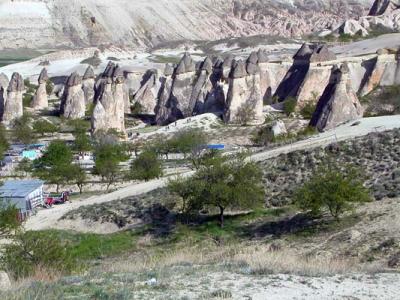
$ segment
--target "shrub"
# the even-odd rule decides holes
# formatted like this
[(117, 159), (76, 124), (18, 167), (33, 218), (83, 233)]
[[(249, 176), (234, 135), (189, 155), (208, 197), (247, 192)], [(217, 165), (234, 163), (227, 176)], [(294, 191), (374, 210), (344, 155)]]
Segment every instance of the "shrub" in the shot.
[(270, 144), (275, 142), (275, 138), (273, 133), (272, 130), (271, 126), (266, 126), (254, 132), (251, 138), (251, 140), (255, 145), (260, 146), (266, 146)]
[(294, 112), (295, 112), (296, 107), (297, 103), (297, 101), (296, 99), (292, 97), (288, 97), (284, 102), (284, 111), (287, 116), (289, 116)]
[(54, 85), (51, 80), (47, 80), (46, 85), (46, 92), (49, 97), (52, 93), (54, 89)]
[(20, 223), (17, 218), (18, 210), (18, 209), (11, 205), (6, 201), (2, 200), (0, 200), (0, 238), (4, 238), (8, 237), (17, 230), (18, 230), (21, 224)]
[(306, 119), (310, 120), (312, 117), (316, 109), (316, 101), (308, 101), (301, 110), (300, 112), (302, 116)]
[(78, 266), (65, 246), (61, 242), (60, 238), (56, 234), (39, 232), (26, 232), (15, 235), (13, 243), (5, 245), (3, 255), (0, 260), (0, 265), (12, 275), (16, 279), (23, 278), (32, 275), (36, 269), (41, 268), (48, 270), (53, 270), (67, 273), (72, 271)]
[(58, 131), (58, 127), (55, 125), (45, 120), (36, 120), (33, 125), (33, 129), (35, 132), (43, 137), (47, 134), (47, 133), (52, 135)]
[(28, 114), (24, 114), (23, 116), (13, 121), (12, 128), (13, 137), (18, 141), (26, 145), (30, 144), (36, 140), (32, 129), (30, 125), (29, 125), (31, 121), (31, 116)]
[(337, 220), (344, 213), (352, 209), (355, 203), (360, 203), (370, 201), (370, 196), (368, 191), (364, 186), (359, 174), (356, 170), (350, 169), (343, 173), (339, 168), (330, 167), (319, 169), (313, 177), (295, 192), (294, 199), (295, 203), (302, 209), (306, 211), (310, 211), (314, 215), (321, 215), (322, 212), (327, 211)]
[(131, 113), (134, 115), (138, 115), (142, 114), (143, 110), (143, 109), (142, 105), (138, 102), (136, 102), (132, 105), (131, 109)]

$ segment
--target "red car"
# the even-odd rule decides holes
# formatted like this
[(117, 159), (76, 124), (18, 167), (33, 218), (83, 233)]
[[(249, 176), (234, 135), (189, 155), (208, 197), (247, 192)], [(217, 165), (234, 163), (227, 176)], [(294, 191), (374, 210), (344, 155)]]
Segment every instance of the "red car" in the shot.
[(65, 202), (69, 201), (69, 199), (70, 193), (68, 192), (63, 192), (61, 195), (57, 196), (51, 195), (47, 195), (44, 202), (44, 206), (48, 208), (52, 207), (54, 205), (67, 203)]

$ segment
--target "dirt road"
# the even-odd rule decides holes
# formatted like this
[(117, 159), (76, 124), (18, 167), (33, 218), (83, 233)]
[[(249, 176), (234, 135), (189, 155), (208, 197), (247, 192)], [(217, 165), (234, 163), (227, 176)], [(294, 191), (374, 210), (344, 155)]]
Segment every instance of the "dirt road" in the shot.
[[(358, 125), (352, 126), (354, 122), (340, 126), (333, 130), (319, 134), (311, 138), (281, 147), (252, 155), (251, 159), (255, 161), (262, 161), (279, 155), (283, 153), (288, 153), (294, 151), (319, 147), (328, 145), (333, 142), (346, 140), (365, 135), (372, 132), (379, 132), (396, 128), (400, 128), (400, 116), (386, 116), (384, 117), (370, 118), (362, 119)], [(160, 179), (133, 185), (123, 188), (111, 193), (79, 200), (63, 205), (57, 206), (47, 210), (42, 210), (30, 218), (25, 225), (26, 230), (37, 230), (50, 229), (63, 215), (72, 210), (78, 209), (79, 207), (112, 201), (148, 192), (165, 186), (167, 182), (167, 178)], [(193, 172), (186, 172), (184, 176), (190, 176)]]

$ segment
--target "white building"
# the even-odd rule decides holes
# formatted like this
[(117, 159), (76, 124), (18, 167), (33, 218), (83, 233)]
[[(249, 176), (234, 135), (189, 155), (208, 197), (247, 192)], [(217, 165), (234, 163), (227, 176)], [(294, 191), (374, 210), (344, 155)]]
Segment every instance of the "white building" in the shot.
[(27, 218), (36, 208), (44, 203), (43, 186), (44, 182), (40, 180), (11, 180), (5, 182), (0, 188), (0, 200), (14, 206), (19, 209), (20, 217), (23, 220)]

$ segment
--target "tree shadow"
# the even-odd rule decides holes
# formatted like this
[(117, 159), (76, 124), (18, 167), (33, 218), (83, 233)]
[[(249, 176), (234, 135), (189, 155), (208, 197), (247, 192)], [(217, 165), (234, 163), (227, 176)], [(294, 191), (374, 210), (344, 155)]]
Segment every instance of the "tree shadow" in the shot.
[(326, 221), (324, 221), (309, 214), (304, 213), (300, 213), (293, 216), (287, 217), (281, 220), (274, 221), (270, 221), (262, 224), (252, 224), (245, 227), (243, 231), (243, 236), (249, 238), (280, 237), (283, 235), (298, 233), (306, 231), (312, 231), (318, 227)]

